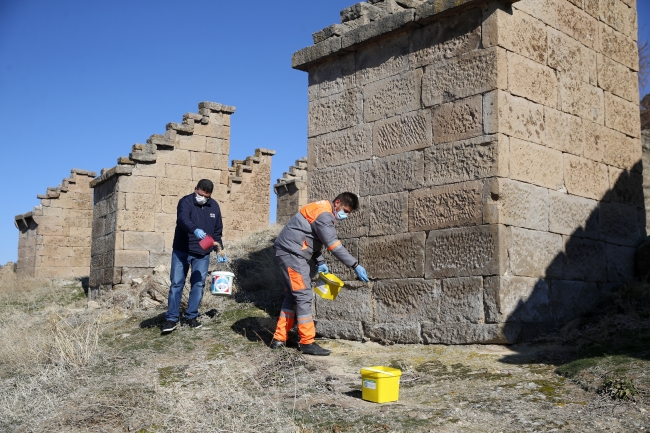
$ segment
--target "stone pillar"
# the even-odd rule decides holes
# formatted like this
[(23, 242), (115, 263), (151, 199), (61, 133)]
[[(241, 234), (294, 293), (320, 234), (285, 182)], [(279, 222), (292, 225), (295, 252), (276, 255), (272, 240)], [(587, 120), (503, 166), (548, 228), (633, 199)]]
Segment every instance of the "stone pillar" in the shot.
[(198, 113), (184, 114), (182, 123), (168, 123), (164, 135), (153, 134), (145, 144), (135, 144), (129, 156), (119, 157), (117, 166), (102, 171), (101, 175), (90, 183), (94, 191), (92, 259), (91, 263), (90, 286), (94, 292), (122, 284), (130, 284), (133, 279), (151, 274), (154, 267), (161, 265), (169, 266), (176, 223), (177, 204), (180, 198), (193, 192), (200, 178), (210, 179), (215, 187), (212, 196), (220, 205), (224, 222), (224, 240), (232, 240), (269, 222), (270, 166), (272, 151), (258, 148), (256, 155), (229, 168), (228, 159), (230, 147), (230, 118), (236, 108), (211, 102), (201, 102)]
[(288, 172), (283, 173), (283, 177), (277, 180), (274, 190), (277, 196), (277, 200), (276, 223), (284, 225), (304, 206), (308, 203), (307, 189), (308, 181), (307, 158), (305, 157), (295, 161), (295, 165), (291, 166)]
[(15, 217), (15, 224), (19, 231), (17, 274), (21, 276), (53, 278), (81, 278), (89, 275), (92, 213), (92, 191), (89, 186), (89, 182), (97, 174), (84, 170), (72, 169), (69, 177), (63, 180), (59, 186), (48, 188), (46, 194), (37, 196), (42, 203), (32, 211)]
[(352, 281), (354, 274), (328, 259), (333, 270), (348, 281), (348, 290), (334, 303), (316, 301), (319, 333), (331, 337), (413, 343), (505, 343), (525, 339), (560, 326), (579, 316), (616, 284), (633, 277), (634, 248), (645, 234), (637, 80), (636, 13), (634, 1), (618, 0), (579, 2), (564, 0), (481, 1), (461, 0), (452, 2), (375, 0), (355, 5), (340, 12), (342, 21), (314, 34), (314, 45), (294, 53), (293, 67), (309, 73), (309, 200), (328, 198), (346, 190), (360, 194), (362, 210), (338, 226), (345, 245), (366, 267), (373, 282), (367, 285)]

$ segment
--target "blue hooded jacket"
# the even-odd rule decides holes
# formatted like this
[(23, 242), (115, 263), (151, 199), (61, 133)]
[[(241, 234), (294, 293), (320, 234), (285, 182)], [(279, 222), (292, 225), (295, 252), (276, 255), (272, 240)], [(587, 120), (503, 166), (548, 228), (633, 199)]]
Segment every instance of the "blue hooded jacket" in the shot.
[(210, 253), (215, 247), (204, 251), (199, 244), (200, 240), (194, 235), (194, 231), (198, 228), (202, 230), (211, 237), (223, 247), (221, 236), (223, 229), (222, 219), (219, 205), (215, 200), (211, 198), (203, 205), (199, 205), (196, 201), (193, 193), (180, 198), (177, 208), (177, 218), (173, 244), (173, 249), (198, 255), (205, 255)]

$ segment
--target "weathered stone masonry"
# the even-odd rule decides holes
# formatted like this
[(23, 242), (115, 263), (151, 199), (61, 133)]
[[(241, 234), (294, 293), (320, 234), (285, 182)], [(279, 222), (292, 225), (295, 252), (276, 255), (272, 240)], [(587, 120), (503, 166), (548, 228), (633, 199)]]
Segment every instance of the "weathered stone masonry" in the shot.
[(19, 231), (17, 275), (27, 277), (64, 278), (76, 278), (89, 276), (91, 237), (92, 209), (92, 192), (89, 183), (97, 173), (73, 168), (69, 177), (64, 179), (60, 185), (48, 188), (46, 194), (36, 196), (40, 199), (40, 205), (35, 207), (32, 211), (15, 217), (15, 224)]
[(557, 327), (580, 315), (607, 290), (633, 276), (634, 248), (645, 234), (643, 205), (638, 97), (637, 19), (634, 0), (537, 0), (507, 1), (375, 0), (342, 10), (341, 22), (314, 34), (314, 45), (294, 53), (293, 67), (309, 72), (308, 155), (310, 200), (327, 197), (347, 189), (361, 195), (362, 209), (340, 225), (339, 232), (347, 248), (367, 267), (372, 284), (354, 283), (354, 275), (330, 258), (331, 269), (350, 282), (335, 303), (316, 299), (318, 329), (322, 336), (418, 343), (512, 342)]
[(182, 124), (169, 123), (164, 135), (153, 134), (145, 144), (135, 144), (129, 157), (119, 157), (117, 166), (103, 171), (100, 176), (91, 182), (94, 193), (90, 287), (94, 290), (130, 283), (132, 279), (150, 274), (154, 266), (170, 264), (178, 200), (193, 191), (198, 181), (203, 178), (211, 179), (215, 185), (212, 196), (220, 204), (224, 225), (224, 240), (234, 240), (268, 225), (270, 200), (270, 180), (271, 158), (275, 152), (267, 149), (257, 148), (254, 155), (242, 160), (233, 160), (232, 166), (228, 165), (230, 142), (230, 117), (236, 108), (210, 102), (201, 102), (198, 114), (190, 113), (184, 115)]
[(291, 166), (288, 172), (283, 173), (283, 178), (277, 179), (277, 183), (274, 186), (274, 191), (277, 195), (276, 216), (276, 224), (285, 224), (304, 206), (308, 203), (307, 189), (308, 181), (307, 158), (305, 157), (295, 161), (295, 165)]

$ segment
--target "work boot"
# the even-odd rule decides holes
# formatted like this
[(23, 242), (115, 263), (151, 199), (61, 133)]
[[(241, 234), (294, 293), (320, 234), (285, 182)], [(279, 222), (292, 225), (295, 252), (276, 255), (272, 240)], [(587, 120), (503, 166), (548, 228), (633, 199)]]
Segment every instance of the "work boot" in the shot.
[(326, 356), (330, 355), (331, 351), (321, 347), (315, 343), (310, 344), (300, 344), (300, 349), (303, 354), (319, 356)]
[(274, 350), (284, 348), (286, 347), (286, 343), (283, 341), (275, 340), (271, 343), (270, 348)]
[(169, 321), (169, 320), (165, 322), (162, 327), (162, 333), (169, 333), (176, 329), (178, 325), (178, 322), (176, 321)]

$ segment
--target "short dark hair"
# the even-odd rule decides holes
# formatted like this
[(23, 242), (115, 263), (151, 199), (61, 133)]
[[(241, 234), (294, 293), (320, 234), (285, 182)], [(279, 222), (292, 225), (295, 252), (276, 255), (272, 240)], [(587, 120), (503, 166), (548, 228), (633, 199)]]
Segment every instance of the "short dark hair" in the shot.
[(201, 179), (198, 183), (196, 187), (197, 190), (201, 190), (209, 194), (213, 193), (213, 189), (214, 187), (213, 182), (207, 179)]
[(336, 197), (333, 201), (339, 200), (343, 206), (349, 206), (353, 212), (359, 208), (359, 199), (357, 195), (353, 193), (349, 192), (343, 192)]

